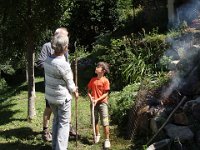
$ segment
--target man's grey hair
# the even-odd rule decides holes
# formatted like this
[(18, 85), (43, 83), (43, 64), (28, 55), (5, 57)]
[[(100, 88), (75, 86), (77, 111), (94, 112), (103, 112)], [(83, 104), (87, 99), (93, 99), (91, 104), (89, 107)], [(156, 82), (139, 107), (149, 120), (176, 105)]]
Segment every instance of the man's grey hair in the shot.
[(58, 27), (54, 33), (54, 37), (56, 35), (61, 35), (68, 36), (68, 32), (66, 28), (62, 27), (59, 28)]
[(68, 35), (59, 34), (55, 34), (52, 38), (51, 43), (51, 47), (56, 51), (54, 52), (60, 53), (64, 52), (68, 46), (69, 42), (69, 38)]

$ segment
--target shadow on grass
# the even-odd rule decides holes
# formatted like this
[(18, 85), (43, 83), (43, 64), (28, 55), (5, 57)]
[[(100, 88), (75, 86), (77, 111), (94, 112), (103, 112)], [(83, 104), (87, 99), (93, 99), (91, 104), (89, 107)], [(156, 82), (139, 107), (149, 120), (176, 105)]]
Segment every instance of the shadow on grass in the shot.
[(37, 82), (35, 85), (35, 90), (38, 92), (44, 93), (45, 91), (45, 85), (44, 81), (40, 81), (42, 82)]
[[(0, 131), (0, 136), (6, 139), (7, 139), (8, 143), (1, 143), (0, 145), (0, 149), (3, 150), (25, 150), (23, 149), (30, 150), (47, 150), (51, 149), (51, 143), (46, 144), (42, 142), (41, 133), (39, 132), (34, 132), (31, 128), (25, 127), (21, 128), (20, 128), (3, 131)], [(10, 140), (15, 142), (9, 142), (9, 139), (12, 139)], [(26, 143), (22, 143), (22, 141), (26, 141)]]
[[(14, 111), (7, 110), (3, 111), (0, 111), (1, 117), (1, 118), (5, 118), (0, 120), (0, 125), (4, 125), (13, 121), (18, 120), (18, 119), (14, 119), (12, 117), (13, 115), (19, 112), (20, 111)], [(19, 121), (23, 121), (26, 119), (19, 119), (19, 120)]]
[[(81, 142), (82, 144), (87, 145), (92, 145), (93, 144), (92, 140), (89, 140), (88, 137), (83, 136), (79, 135), (77, 140)], [(76, 137), (74, 136), (69, 136), (69, 141), (76, 141)]]
[(34, 138), (38, 138), (39, 134), (40, 135), (42, 134), (39, 132), (33, 132), (33, 130), (31, 128), (27, 127), (23, 127), (21, 128), (17, 128), (4, 131), (0, 131), (0, 136), (7, 138), (7, 139), (12, 138), (20, 140), (34, 140)]
[[(16, 84), (16, 85), (9, 86), (5, 88), (0, 91), (1, 98), (0, 99), (0, 103), (6, 100), (10, 97), (14, 96), (20, 93), (20, 91), (28, 91), (28, 87), (25, 83), (24, 85), (20, 84)], [(37, 92), (41, 92), (43, 93), (45, 92), (45, 88), (44, 81), (39, 81), (41, 82), (36, 82), (35, 84), (35, 88)]]
[[(44, 93), (45, 91), (45, 86), (44, 81), (39, 81), (41, 82), (36, 82), (35, 85), (35, 89), (37, 92), (41, 92)], [(15, 93), (16, 94), (20, 92), (21, 91), (27, 91), (28, 90), (28, 86), (26, 85), (22, 85), (24, 86), (14, 87), (13, 88), (17, 89)]]
[(3, 150), (51, 150), (51, 146), (49, 145), (39, 144), (35, 145), (31, 144), (20, 143), (19, 141), (14, 143), (0, 144), (0, 149)]
[[(14, 114), (19, 113), (17, 112), (21, 112), (18, 110), (14, 110), (16, 111), (11, 110), (11, 106), (12, 107), (15, 105), (17, 105), (12, 103), (7, 104), (3, 104), (1, 100), (0, 105), (0, 114), (2, 115), (0, 115), (2, 119), (0, 119), (0, 125), (4, 125), (11, 122), (15, 120), (16, 120), (18, 119), (14, 119), (12, 118)], [(20, 121), (23, 121), (23, 119), (20, 119)], [(6, 98), (4, 101), (7, 100)]]
[(88, 137), (83, 137), (83, 136), (79, 139), (82, 144), (88, 145), (92, 145), (93, 143), (93, 141), (88, 139)]

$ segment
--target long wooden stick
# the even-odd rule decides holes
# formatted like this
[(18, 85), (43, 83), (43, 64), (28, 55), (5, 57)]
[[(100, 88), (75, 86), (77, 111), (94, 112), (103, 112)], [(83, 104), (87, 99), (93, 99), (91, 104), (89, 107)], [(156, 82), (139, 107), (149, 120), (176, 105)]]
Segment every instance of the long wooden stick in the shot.
[[(78, 144), (77, 145), (78, 137), (78, 133), (77, 135), (78, 127), (78, 100), (76, 97), (75, 102), (75, 112), (76, 116), (75, 114), (76, 122), (76, 148)], [(77, 87), (78, 85), (78, 78), (77, 75), (78, 77), (77, 72), (77, 57), (75, 60), (75, 83)]]
[(184, 96), (179, 103), (170, 114), (167, 119), (163, 124), (152, 138), (148, 141), (147, 146), (151, 145), (150, 144), (159, 133), (165, 126), (168, 122), (169, 120), (176, 111), (186, 99), (186, 96)]
[[(78, 145), (78, 98), (76, 98), (75, 101), (75, 107), (76, 121), (76, 148)], [(77, 62), (77, 57), (76, 55), (75, 62), (75, 83), (77, 87), (78, 85), (78, 71), (77, 67), (78, 61)], [(76, 48), (76, 41), (74, 44), (75, 50)]]
[(93, 134), (93, 142), (96, 143), (96, 136), (95, 125), (95, 121), (94, 108), (95, 107), (93, 102), (91, 102), (92, 104), (91, 115), (92, 113), (92, 120)]

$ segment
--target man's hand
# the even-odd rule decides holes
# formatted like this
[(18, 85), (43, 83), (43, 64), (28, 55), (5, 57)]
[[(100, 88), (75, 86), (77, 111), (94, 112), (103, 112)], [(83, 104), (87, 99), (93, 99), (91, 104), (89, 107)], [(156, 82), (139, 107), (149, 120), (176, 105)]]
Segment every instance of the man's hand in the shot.
[(78, 99), (79, 95), (78, 91), (75, 91), (74, 94), (75, 98)]

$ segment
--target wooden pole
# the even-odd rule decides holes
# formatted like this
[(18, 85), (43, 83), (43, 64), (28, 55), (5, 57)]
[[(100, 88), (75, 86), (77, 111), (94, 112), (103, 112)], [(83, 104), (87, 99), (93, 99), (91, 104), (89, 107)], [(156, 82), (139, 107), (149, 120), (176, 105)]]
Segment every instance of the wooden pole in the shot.
[[(78, 146), (78, 142), (77, 144), (78, 138), (78, 131), (77, 133), (78, 129), (78, 98), (76, 98), (75, 101), (75, 111), (76, 125), (76, 147)], [(77, 62), (77, 57), (76, 55), (75, 62), (75, 83), (78, 88), (78, 73), (77, 68), (78, 60)], [(74, 44), (75, 49), (76, 51), (76, 41)]]
[[(78, 136), (77, 132), (78, 128), (78, 100), (76, 97), (75, 102), (75, 111), (76, 117), (75, 115), (76, 121), (76, 148), (78, 144), (77, 145)], [(77, 72), (77, 57), (75, 60), (75, 81), (76, 87), (78, 85)]]

